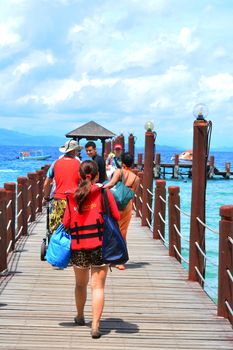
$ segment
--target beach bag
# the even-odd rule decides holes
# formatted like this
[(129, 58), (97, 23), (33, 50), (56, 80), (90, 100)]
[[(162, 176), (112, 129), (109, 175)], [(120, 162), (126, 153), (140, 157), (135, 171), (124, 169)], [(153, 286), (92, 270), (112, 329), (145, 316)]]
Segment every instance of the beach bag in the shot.
[(114, 186), (110, 189), (113, 195), (116, 202), (117, 206), (120, 211), (122, 211), (125, 209), (129, 202), (134, 196), (134, 191), (132, 190), (124, 184), (124, 176), (122, 171), (122, 180), (117, 182)]
[(111, 215), (108, 202), (107, 194), (105, 189), (103, 189), (103, 205), (104, 211), (103, 209), (104, 228), (103, 232), (102, 251), (102, 258), (104, 262), (110, 264), (123, 264), (127, 262), (129, 258), (128, 253), (127, 247), (126, 243), (121, 234), (118, 224)]
[(67, 267), (70, 260), (71, 250), (71, 235), (65, 231), (63, 224), (60, 224), (56, 230), (52, 235), (49, 241), (48, 248), (46, 253), (46, 257), (45, 257), (48, 263), (49, 263), (53, 266), (60, 268), (65, 268)]

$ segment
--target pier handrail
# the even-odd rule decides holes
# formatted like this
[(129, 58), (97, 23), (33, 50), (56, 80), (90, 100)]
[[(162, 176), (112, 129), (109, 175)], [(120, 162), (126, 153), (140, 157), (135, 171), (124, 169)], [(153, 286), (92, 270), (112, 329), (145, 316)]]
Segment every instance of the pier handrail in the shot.
[(42, 211), (43, 185), (44, 179), (48, 166), (33, 173), (28, 173), (26, 177), (18, 177), (17, 182), (17, 188), (15, 183), (4, 183), (4, 188), (0, 188), (0, 239), (1, 243), (0, 256), (0, 274), (2, 275), (7, 269), (8, 262), (15, 248), (15, 244), (19, 240), (21, 236), (29, 234), (28, 228), (37, 218)]

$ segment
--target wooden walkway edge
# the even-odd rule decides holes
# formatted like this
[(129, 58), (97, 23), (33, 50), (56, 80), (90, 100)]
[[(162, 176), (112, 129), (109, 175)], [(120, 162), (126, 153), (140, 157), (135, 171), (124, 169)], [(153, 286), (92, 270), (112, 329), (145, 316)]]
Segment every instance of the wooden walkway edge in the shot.
[(10, 262), (8, 275), (0, 278), (0, 349), (32, 350), (37, 349), (135, 349), (145, 349), (233, 349), (233, 332), (230, 323), (226, 320), (217, 316), (216, 307), (203, 291), (198, 284), (187, 280), (187, 273), (176, 260), (168, 256), (168, 250), (158, 241), (152, 239), (152, 235), (148, 228), (141, 226), (139, 220), (134, 217), (131, 222), (128, 237), (130, 260), (125, 271), (119, 271), (113, 268), (108, 274), (105, 299), (105, 307), (101, 325), (103, 337), (94, 341), (90, 336), (91, 309), (90, 304), (90, 289), (86, 309), (87, 326), (79, 327), (74, 325), (73, 320), (75, 314), (74, 295), (74, 279), (72, 267), (62, 270), (53, 269), (47, 262), (40, 261), (40, 246), (45, 233), (45, 214), (42, 214), (30, 230), (30, 235), (20, 240)]

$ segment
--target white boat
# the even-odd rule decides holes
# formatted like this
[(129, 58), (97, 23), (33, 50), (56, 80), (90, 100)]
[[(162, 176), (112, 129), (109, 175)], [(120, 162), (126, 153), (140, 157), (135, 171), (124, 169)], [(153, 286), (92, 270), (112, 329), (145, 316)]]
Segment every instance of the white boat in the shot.
[(44, 154), (42, 150), (30, 150), (26, 151), (23, 151), (19, 153), (19, 157), (18, 158), (22, 160), (45, 160), (51, 157), (52, 156), (48, 154)]
[[(192, 162), (193, 153), (192, 150), (187, 150), (185, 151), (180, 154), (179, 155), (179, 161), (186, 162)], [(170, 159), (173, 160), (175, 159), (175, 156), (174, 156)]]

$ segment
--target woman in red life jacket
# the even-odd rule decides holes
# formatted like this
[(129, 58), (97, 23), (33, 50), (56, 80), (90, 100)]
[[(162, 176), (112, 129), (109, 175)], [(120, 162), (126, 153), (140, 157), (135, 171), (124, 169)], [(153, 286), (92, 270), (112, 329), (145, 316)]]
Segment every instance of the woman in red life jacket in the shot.
[[(71, 262), (73, 266), (76, 280), (75, 293), (75, 297), (77, 312), (75, 319), (75, 323), (81, 326), (85, 326), (84, 314), (84, 310), (87, 294), (87, 287), (89, 279), (89, 269), (91, 272), (92, 301), (92, 328), (91, 332), (92, 338), (99, 338), (101, 335), (99, 328), (100, 319), (103, 311), (104, 301), (104, 287), (108, 269), (108, 265), (104, 264), (102, 258), (102, 241), (103, 219), (101, 214), (103, 211), (102, 185), (94, 183), (98, 180), (98, 168), (96, 163), (90, 159), (82, 163), (80, 167), (80, 173), (81, 179), (74, 195), (70, 194), (68, 197), (68, 204), (66, 208), (63, 220), (64, 226), (69, 229), (72, 236), (71, 247)], [(115, 220), (119, 221), (120, 215), (115, 200), (110, 190), (107, 190), (107, 194), (111, 213)]]

